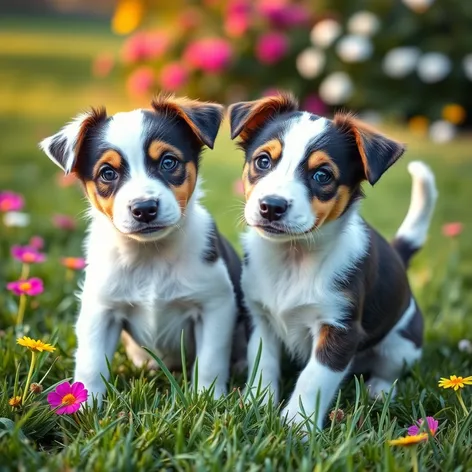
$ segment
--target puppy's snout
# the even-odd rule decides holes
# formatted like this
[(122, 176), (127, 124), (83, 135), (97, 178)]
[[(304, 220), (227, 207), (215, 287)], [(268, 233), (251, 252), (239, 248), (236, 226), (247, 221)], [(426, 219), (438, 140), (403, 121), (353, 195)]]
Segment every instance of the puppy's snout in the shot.
[(156, 219), (158, 211), (158, 200), (145, 200), (143, 201), (137, 201), (132, 204), (130, 208), (133, 217), (136, 221), (144, 223), (149, 223)]
[(278, 196), (266, 196), (260, 200), (259, 205), (259, 210), (261, 216), (269, 221), (275, 221), (280, 220), (287, 210), (289, 205), (286, 199)]

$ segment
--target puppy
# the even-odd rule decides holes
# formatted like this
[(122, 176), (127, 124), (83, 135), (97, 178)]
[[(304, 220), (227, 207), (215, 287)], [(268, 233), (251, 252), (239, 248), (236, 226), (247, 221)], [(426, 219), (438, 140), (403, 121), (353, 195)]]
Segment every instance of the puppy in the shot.
[(262, 350), (253, 388), (261, 382), (263, 388), (269, 387), (275, 402), (279, 397), (280, 356), (282, 345), (305, 365), (296, 382), (295, 389), (282, 414), (287, 420), (299, 423), (305, 420), (300, 404), (308, 417), (316, 412), (316, 425), (321, 428), (328, 408), (346, 375), (353, 370), (370, 374), (370, 391), (373, 396), (390, 389), (405, 365), (410, 366), (421, 357), (423, 326), (422, 316), (409, 287), (405, 270), (411, 257), (424, 244), (437, 194), (433, 175), (427, 166), (419, 162), (409, 164), (413, 178), (413, 195), (409, 212), (391, 245), (360, 217), (359, 204), (362, 194), (361, 184), (366, 180), (373, 186), (386, 170), (404, 153), (404, 146), (383, 136), (348, 114), (337, 113), (332, 121), (298, 109), (297, 101), (289, 94), (282, 95), (254, 101), (234, 104), (229, 109), (232, 139), (239, 137), (245, 156), (243, 178), (246, 201), (244, 214), (249, 228), (244, 238), (245, 260), (242, 277), (244, 298), (252, 319), (253, 329), (248, 348), (248, 364), (252, 367), (262, 340)]
[[(99, 401), (106, 388), (101, 376), (108, 377), (107, 358), (111, 361), (123, 328), (128, 351), (138, 364), (146, 359), (137, 343), (156, 350), (169, 367), (176, 368), (181, 364), (181, 334), (183, 330), (187, 355), (190, 360), (198, 359), (198, 390), (209, 389), (214, 382), (214, 396), (225, 394), (229, 371), (233, 332), (237, 332), (233, 353), (240, 354), (246, 336), (241, 327), (240, 261), (232, 247), (220, 235), (209, 213), (199, 202), (200, 195), (198, 173), (201, 150), (204, 145), (212, 148), (222, 119), (223, 109), (220, 105), (159, 95), (149, 110), (143, 109), (107, 116), (105, 109), (94, 110), (79, 116), (56, 134), (41, 142), (40, 146), (49, 157), (67, 173), (74, 172), (80, 180), (90, 203), (91, 221), (86, 246), (87, 266), (76, 330), (78, 345), (76, 353), (75, 381), (81, 381)], [(238, 331), (233, 330), (238, 319)]]

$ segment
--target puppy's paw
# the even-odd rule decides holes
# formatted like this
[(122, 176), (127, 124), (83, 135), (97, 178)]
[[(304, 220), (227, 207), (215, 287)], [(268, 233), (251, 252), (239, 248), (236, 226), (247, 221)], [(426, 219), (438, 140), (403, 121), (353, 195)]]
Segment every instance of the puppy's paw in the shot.
[[(369, 381), (367, 387), (369, 395), (372, 399), (382, 399), (382, 393), (386, 396), (388, 395), (393, 385), (393, 383), (383, 379), (379, 377), (372, 377)], [(393, 388), (391, 399), (393, 399), (396, 395), (396, 387)]]

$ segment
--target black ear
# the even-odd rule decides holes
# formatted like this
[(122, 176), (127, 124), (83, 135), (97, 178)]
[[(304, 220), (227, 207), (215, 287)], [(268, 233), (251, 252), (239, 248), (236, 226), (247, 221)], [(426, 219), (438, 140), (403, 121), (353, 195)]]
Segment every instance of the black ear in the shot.
[(49, 158), (67, 174), (73, 171), (75, 167), (78, 154), (87, 132), (93, 127), (106, 120), (107, 116), (105, 108), (92, 109), (89, 112), (78, 115), (75, 119), (65, 126), (57, 133), (41, 141), (39, 145)]
[(224, 114), (224, 107), (219, 104), (207, 102), (202, 102), (185, 98), (176, 98), (172, 95), (161, 94), (152, 101), (152, 106), (155, 111), (159, 112), (172, 114), (177, 116), (184, 120), (190, 127), (203, 146), (206, 145), (213, 150), (215, 140)]
[(231, 130), (231, 140), (239, 136), (244, 144), (262, 125), (275, 116), (284, 113), (298, 110), (298, 102), (290, 93), (281, 93), (280, 94), (253, 101), (241, 102), (231, 105), (228, 110)]
[(364, 168), (365, 177), (373, 186), (387, 170), (402, 156), (406, 149), (405, 145), (384, 136), (355, 118), (352, 114), (344, 113), (337, 113), (333, 120), (334, 125), (342, 132), (346, 133), (351, 136), (354, 140)]

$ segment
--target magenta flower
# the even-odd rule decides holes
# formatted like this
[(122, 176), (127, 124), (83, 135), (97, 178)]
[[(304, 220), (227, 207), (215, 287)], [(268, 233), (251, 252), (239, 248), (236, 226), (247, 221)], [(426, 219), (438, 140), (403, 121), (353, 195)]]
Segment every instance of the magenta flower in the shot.
[(127, 84), (127, 88), (130, 94), (136, 96), (141, 96), (150, 93), (155, 81), (154, 72), (151, 67), (144, 66), (135, 70), (128, 78)]
[(75, 229), (76, 228), (76, 224), (75, 220), (71, 216), (59, 214), (55, 214), (52, 218), (53, 225), (57, 228), (65, 230), (69, 230), (71, 231)]
[(271, 65), (278, 62), (287, 54), (289, 47), (289, 43), (287, 37), (283, 33), (277, 32), (272, 32), (260, 36), (256, 44), (255, 54), (261, 63)]
[(9, 191), (0, 192), (0, 212), (21, 211), (24, 205), (24, 200), (22, 196), (16, 193)]
[(175, 91), (180, 89), (187, 83), (188, 77), (188, 73), (186, 69), (183, 65), (178, 62), (171, 62), (163, 67), (160, 76), (159, 80), (160, 84), (163, 89), (171, 91)]
[(218, 73), (225, 69), (230, 63), (233, 53), (231, 46), (225, 39), (219, 38), (206, 38), (191, 42), (184, 52), (184, 61), (192, 67), (198, 69), (211, 73)]
[(16, 295), (26, 295), (33, 296), (41, 294), (44, 290), (43, 281), (39, 278), (32, 278), (27, 280), (21, 280), (8, 283), (6, 287)]
[(328, 110), (325, 104), (316, 94), (312, 94), (307, 96), (302, 103), (302, 109), (314, 114), (322, 116), (326, 114)]
[[(438, 429), (439, 423), (439, 422), (432, 417), (428, 416), (426, 419), (427, 424), (432, 436), (434, 436)], [(413, 425), (408, 428), (408, 435), (413, 436), (418, 435), (420, 432), (421, 427), (423, 423), (423, 419), (419, 419), (416, 423), (418, 424), (414, 425)]]
[(35, 249), (38, 251), (44, 248), (45, 243), (43, 238), (39, 236), (33, 236), (30, 238), (29, 245), (30, 247)]
[(275, 26), (285, 28), (305, 25), (309, 23), (311, 16), (310, 12), (302, 5), (288, 5), (283, 2), (279, 2), (271, 0), (264, 0), (259, 2), (258, 9), (261, 15), (265, 17)]
[(242, 37), (247, 31), (250, 25), (251, 13), (251, 6), (248, 0), (233, 0), (228, 3), (224, 27), (225, 31), (228, 36), (234, 38)]
[(36, 248), (29, 246), (22, 246), (16, 245), (11, 248), (11, 253), (12, 257), (21, 262), (25, 264), (38, 263), (44, 262), (46, 258), (45, 254), (39, 252)]
[(130, 37), (124, 44), (122, 51), (122, 58), (125, 63), (133, 63), (144, 60), (158, 59), (164, 55), (168, 49), (170, 42), (168, 35), (162, 31), (155, 31), (153, 32), (141, 32)]
[(56, 387), (55, 391), (48, 394), (47, 399), (52, 409), (56, 409), (55, 412), (60, 415), (63, 414), (72, 414), (79, 410), (81, 404), (87, 400), (88, 396), (88, 391), (81, 382), (76, 382), (71, 385), (69, 382), (64, 382)]
[(66, 257), (61, 259), (61, 264), (68, 269), (73, 270), (83, 270), (86, 266), (86, 262), (84, 258), (76, 257)]

